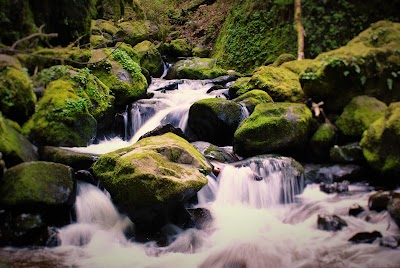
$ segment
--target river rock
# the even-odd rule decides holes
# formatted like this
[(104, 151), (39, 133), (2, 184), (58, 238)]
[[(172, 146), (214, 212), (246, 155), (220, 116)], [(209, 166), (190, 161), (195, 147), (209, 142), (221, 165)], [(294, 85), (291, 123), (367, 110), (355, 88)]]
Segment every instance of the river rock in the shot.
[(232, 145), (233, 136), (242, 118), (242, 107), (236, 102), (219, 98), (211, 98), (197, 101), (190, 107), (189, 111), (188, 126), (191, 133), (199, 140), (209, 142), (218, 146)]
[(310, 158), (317, 162), (323, 162), (329, 159), (329, 152), (335, 141), (336, 133), (337, 132), (336, 128), (333, 124), (329, 123), (322, 123), (318, 128), (311, 138), (309, 144), (310, 154)]
[(379, 212), (383, 211), (387, 209), (388, 203), (390, 199), (390, 194), (389, 192), (379, 191), (370, 196), (368, 200), (368, 206), (370, 210), (374, 210)]
[(342, 113), (339, 117), (335, 122), (335, 124), (340, 131), (346, 136), (353, 138), (358, 141), (361, 137), (364, 131), (368, 129), (371, 124), (376, 120), (384, 115), (387, 108), (387, 105), (383, 102), (373, 97), (365, 96), (358, 96), (353, 98), (350, 102), (344, 109)]
[(93, 166), (93, 171), (96, 177), (100, 179), (101, 183), (110, 193), (114, 202), (119, 205), (122, 210), (126, 212), (139, 229), (150, 230), (160, 228), (170, 220), (169, 212), (173, 211), (192, 196), (207, 183), (206, 174), (210, 173), (211, 167), (205, 158), (191, 145), (185, 140), (171, 133), (143, 139), (131, 146), (101, 156)]
[(211, 212), (207, 209), (203, 208), (194, 208), (192, 209), (188, 209), (188, 211), (190, 215), (190, 221), (186, 224), (185, 228), (189, 228), (206, 229), (213, 219)]
[(306, 143), (309, 133), (312, 116), (311, 112), (304, 104), (286, 103), (269, 103), (267, 104), (261, 104), (257, 105), (253, 113), (248, 118), (244, 119), (234, 134), (234, 141), (233, 145), (235, 153), (241, 156), (245, 157), (268, 153), (274, 153), (285, 152), (296, 153), (300, 148), (304, 148), (304, 144)]
[(24, 162), (30, 161), (34, 161), (38, 160), (38, 155), (34, 146), (27, 140), (25, 136), (18, 131), (11, 124), (10, 126), (11, 121), (4, 118), (0, 111), (0, 152), (2, 153), (2, 157), (0, 160), (3, 161), (0, 169), (3, 169), (5, 166), (10, 167), (18, 164)]
[(39, 149), (40, 159), (44, 161), (59, 163), (70, 166), (76, 170), (85, 169), (89, 169), (92, 165), (98, 158), (100, 156), (92, 154), (76, 152), (71, 150), (58, 147), (44, 146)]
[(69, 220), (69, 213), (75, 201), (76, 182), (72, 168), (61, 164), (41, 161), (29, 162), (20, 164), (11, 168), (6, 171), (0, 185), (0, 205), (8, 210), (30, 213), (39, 213), (47, 223), (60, 224), (64, 223)]
[(120, 40), (132, 46), (134, 46), (139, 43), (146, 40), (157, 40), (157, 36), (159, 31), (159, 28), (149, 20), (126, 20), (128, 21), (123, 21), (117, 24), (118, 30), (115, 35), (115, 39)]
[(400, 41), (397, 37), (400, 32), (400, 24), (388, 21), (380, 21), (371, 25), (371, 27), (361, 33), (350, 41), (343, 47), (323, 53), (316, 57), (313, 65), (307, 68), (300, 76), (300, 80), (302, 88), (305, 94), (316, 102), (324, 101), (324, 109), (326, 113), (341, 113), (343, 108), (356, 96), (367, 95), (378, 99), (387, 103), (400, 100), (400, 91), (397, 73), (400, 67), (400, 57), (396, 49), (400, 46)]
[(400, 229), (400, 197), (398, 196), (394, 196), (393, 193), (390, 200), (388, 203), (387, 209), (391, 217), (395, 222)]
[(331, 184), (329, 184), (321, 183), (319, 187), (320, 189), (320, 191), (330, 194), (331, 193), (339, 193), (348, 192), (349, 190), (348, 185), (349, 187), (349, 181), (345, 181), (347, 180), (340, 182), (335, 182)]
[(330, 184), (334, 182), (339, 182), (345, 180), (352, 181), (356, 181), (365, 180), (365, 176), (366, 172), (364, 168), (358, 165), (349, 164), (345, 165), (337, 165), (339, 164), (332, 165), (310, 164), (305, 164), (304, 166), (305, 172), (305, 176), (307, 181), (313, 183), (319, 183), (324, 182), (322, 183)]
[(318, 229), (328, 231), (338, 231), (347, 226), (347, 223), (343, 219), (336, 215), (318, 215), (317, 224)]
[(169, 69), (167, 74), (166, 79), (210, 79), (218, 77), (227, 74), (227, 71), (223, 69), (218, 66), (215, 59), (207, 58), (202, 58), (192, 57), (194, 58), (189, 58), (178, 61), (172, 65)]
[(264, 91), (255, 89), (250, 91), (249, 91), (238, 97), (233, 100), (234, 101), (238, 103), (241, 103), (245, 105), (250, 114), (252, 113), (257, 105), (261, 103), (272, 103), (274, 102), (270, 96)]
[(186, 140), (189, 140), (180, 128), (175, 128), (173, 125), (169, 124), (165, 124), (167, 125), (162, 125), (155, 128), (155, 129), (148, 132), (141, 136), (139, 139), (140, 140), (144, 138), (155, 136), (159, 136), (170, 132)]
[(372, 231), (374, 232), (360, 232), (351, 237), (348, 241), (349, 241), (356, 244), (363, 243), (367, 243), (371, 244), (372, 243), (378, 238), (382, 238), (382, 234), (381, 233), (377, 231)]
[(219, 147), (207, 142), (200, 141), (196, 141), (196, 142), (191, 143), (196, 149), (204, 155), (207, 159), (220, 162), (223, 163), (231, 163), (239, 161), (239, 157), (238, 156), (234, 154), (233, 150), (229, 147)]
[(358, 164), (365, 163), (365, 159), (361, 148), (357, 142), (353, 143), (351, 143), (343, 145), (335, 145), (331, 148), (329, 152), (330, 158), (331, 161), (336, 163), (353, 164)]
[(26, 72), (24, 72), (18, 60), (8, 55), (0, 54), (0, 112), (2, 112), (4, 116), (21, 124), (23, 123), (34, 113), (36, 101), (36, 96), (34, 92), (32, 83)]
[(351, 216), (356, 217), (361, 213), (365, 211), (363, 207), (362, 207), (358, 204), (353, 204), (349, 209), (349, 213), (347, 213)]
[(181, 57), (188, 57), (192, 56), (192, 48), (190, 44), (184, 39), (175, 39), (168, 43), (165, 43), (163, 47), (163, 51), (167, 56), (167, 58), (174, 59)]
[(147, 69), (152, 77), (160, 77), (163, 73), (164, 68), (164, 64), (160, 53), (157, 49), (156, 45), (147, 40), (144, 41), (134, 46), (133, 49), (138, 53), (141, 67)]
[(364, 133), (360, 144), (365, 158), (370, 166), (377, 171), (383, 176), (391, 177), (395, 178), (400, 176), (400, 146), (397, 145), (400, 144), (400, 102), (396, 102), (390, 104), (385, 115), (376, 120)]

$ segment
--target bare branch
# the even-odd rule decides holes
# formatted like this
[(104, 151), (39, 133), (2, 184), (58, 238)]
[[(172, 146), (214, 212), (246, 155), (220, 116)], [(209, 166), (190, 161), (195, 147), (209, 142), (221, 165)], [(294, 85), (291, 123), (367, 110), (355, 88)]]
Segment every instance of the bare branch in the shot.
[(42, 32), (43, 29), (45, 25), (44, 24), (40, 26), (38, 32), (36, 33), (34, 33), (18, 40), (15, 42), (14, 42), (10, 48), (10, 50), (16, 50), (14, 49), (18, 46), (17, 45), (24, 41), (31, 39), (35, 37), (49, 37), (47, 38), (54, 37), (58, 37), (58, 33), (51, 33), (47, 34)]

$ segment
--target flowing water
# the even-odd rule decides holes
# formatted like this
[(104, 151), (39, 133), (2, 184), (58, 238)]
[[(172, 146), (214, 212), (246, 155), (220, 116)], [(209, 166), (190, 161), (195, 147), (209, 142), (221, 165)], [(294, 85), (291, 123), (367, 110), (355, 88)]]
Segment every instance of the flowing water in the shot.
[[(75, 207), (77, 218), (76, 222), (59, 229), (60, 247), (33, 250), (6, 248), (0, 249), (0, 266), (4, 263), (6, 267), (85, 267), (89, 268), (114, 267), (219, 267), (223, 268), (264, 267), (400, 267), (400, 250), (381, 247), (378, 240), (371, 244), (352, 244), (347, 240), (360, 231), (380, 231), (383, 236), (396, 235), (400, 231), (386, 212), (365, 211), (357, 217), (348, 216), (349, 207), (356, 203), (367, 209), (371, 189), (365, 184), (353, 184), (349, 186), (349, 192), (341, 194), (327, 194), (320, 191), (317, 184), (304, 185), (303, 178), (292, 164), (290, 158), (262, 156), (222, 166), (218, 177), (208, 177), (209, 182), (198, 194), (197, 208), (207, 209), (213, 217), (200, 228), (183, 230), (174, 225), (166, 226), (170, 244), (163, 247), (153, 242), (139, 243), (125, 234), (134, 234), (134, 224), (125, 216), (120, 214), (112, 202), (108, 193), (92, 185), (80, 182)], [(156, 90), (164, 85), (165, 81), (155, 78), (149, 90), (155, 93), (154, 99), (137, 101), (126, 114), (126, 121), (136, 122), (128, 125), (124, 136), (130, 136), (129, 140), (121, 138), (104, 141), (100, 144), (77, 150), (102, 153), (132, 144), (143, 134), (161, 124), (168, 122), (185, 130), (188, 110), (194, 101), (211, 96), (205, 92), (212, 86), (206, 81), (179, 81), (178, 90), (161, 92)], [(323, 214), (334, 214), (343, 218), (349, 225), (336, 233), (317, 229), (317, 217)]]

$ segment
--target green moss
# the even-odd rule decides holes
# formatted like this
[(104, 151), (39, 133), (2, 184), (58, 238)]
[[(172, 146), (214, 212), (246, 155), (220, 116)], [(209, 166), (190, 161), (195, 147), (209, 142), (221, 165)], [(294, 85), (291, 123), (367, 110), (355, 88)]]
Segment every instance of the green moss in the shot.
[(277, 67), (278, 67), (284, 63), (287, 62), (296, 60), (296, 58), (293, 54), (285, 53), (281, 55), (273, 62), (274, 63), (270, 66)]
[(274, 67), (270, 66), (263, 66), (258, 69), (253, 75), (249, 82), (253, 87), (266, 91), (270, 95), (274, 101), (304, 102), (305, 97), (300, 84), (298, 75), (292, 72), (285, 68)]
[(375, 98), (366, 96), (359, 96), (352, 99), (350, 103), (345, 107), (343, 112), (335, 123), (339, 130), (344, 134), (348, 136), (354, 137), (359, 139), (362, 135), (365, 130), (376, 120), (384, 115), (387, 108), (386, 104), (380, 101)]
[(2, 154), (7, 166), (10, 167), (23, 162), (28, 161), (35, 161), (38, 157), (36, 152), (32, 144), (21, 134), (13, 127), (10, 124), (11, 121), (4, 118), (0, 112), (0, 151)]
[(254, 85), (250, 84), (251, 77), (242, 77), (238, 79), (237, 79), (234, 84), (230, 86), (229, 90), (229, 94), (230, 98), (235, 98), (245, 93), (254, 89)]
[(107, 34), (111, 35), (111, 36), (116, 34), (118, 30), (118, 29), (114, 23), (114, 22), (107, 20), (100, 19), (96, 20), (92, 20), (91, 22), (91, 26), (92, 34), (97, 34), (102, 35)]
[(219, 34), (212, 52), (212, 57), (217, 59), (221, 66), (227, 69), (234, 69), (243, 73), (251, 73), (256, 66), (266, 65), (274, 62), (278, 56), (284, 53), (296, 54), (296, 40), (297, 36), (293, 26), (293, 6), (280, 5), (276, 4), (271, 1), (254, 1), (247, 0), (243, 1), (236, 1)]
[(23, 127), (23, 131), (33, 140), (38, 144), (44, 145), (63, 146), (86, 146), (94, 138), (96, 131), (96, 119), (89, 113), (90, 101), (79, 96), (74, 89), (74, 81), (60, 79), (52, 82), (48, 85), (43, 96), (39, 101), (35, 113), (32, 117)]
[(141, 64), (140, 63), (140, 56), (136, 50), (130, 45), (122, 42), (118, 42), (116, 45), (117, 48), (121, 50), (126, 52), (131, 59), (137, 63)]
[(59, 164), (47, 162), (26, 162), (9, 169), (4, 175), (0, 189), (1, 196), (0, 199), (0, 204), (8, 206), (24, 206), (22, 205), (35, 206), (46, 205), (46, 206), (66, 204), (73, 194), (74, 182), (72, 179), (72, 169), (67, 166)]
[(176, 39), (169, 42), (171, 43), (164, 44), (164, 52), (168, 55), (166, 56), (175, 58), (182, 57), (188, 57), (192, 55), (192, 48), (190, 44), (184, 39)]
[(92, 48), (108, 47), (107, 46), (107, 44), (111, 43), (110, 41), (103, 36), (101, 35), (91, 35), (90, 40), (90, 44)]
[(215, 60), (208, 58), (189, 58), (187, 59), (178, 61), (171, 67), (167, 75), (167, 79), (210, 79), (218, 77), (227, 74), (227, 71), (223, 69), (218, 66)]
[(128, 21), (117, 24), (120, 30), (116, 33), (116, 37), (120, 39), (124, 42), (134, 46), (142, 41), (147, 40), (157, 39), (158, 32), (158, 28), (154, 25), (152, 25), (150, 21), (135, 20), (131, 20), (133, 21)]
[(272, 103), (273, 101), (271, 97), (265, 91), (254, 89), (234, 99), (235, 102), (244, 104), (249, 112), (252, 113), (257, 105), (261, 103)]
[(0, 111), (7, 117), (20, 123), (25, 122), (33, 113), (36, 101), (36, 95), (34, 94), (33, 87), (28, 75), (21, 70), (11, 67), (5, 67), (0, 73)]
[(389, 105), (386, 115), (381, 117), (373, 123), (370, 126), (364, 133), (360, 144), (365, 158), (370, 166), (385, 176), (398, 176), (400, 173), (400, 150), (398, 145), (400, 141), (400, 103), (396, 102)]
[(189, 189), (199, 190), (207, 181), (203, 174), (200, 173), (199, 169), (203, 169), (210, 173), (210, 167), (206, 160), (196, 149), (183, 139), (171, 133), (160, 136), (152, 137), (143, 139), (131, 147), (121, 149), (111, 153), (101, 156), (93, 167), (93, 171), (100, 179), (102, 183), (111, 194), (113, 199), (125, 206), (141, 204), (148, 204), (160, 202), (163, 203), (175, 198)]
[(154, 77), (159, 77), (162, 75), (164, 66), (163, 67), (163, 62), (161, 56), (161, 55), (154, 44), (149, 41), (143, 41), (135, 46), (134, 49), (138, 54), (140, 61), (140, 65), (144, 68), (149, 71), (150, 75)]
[(310, 122), (312, 117), (311, 112), (304, 104), (286, 103), (270, 103), (266, 104), (261, 104), (257, 105), (253, 113), (241, 123), (234, 135), (234, 151), (242, 156), (252, 156), (265, 153), (272, 153), (295, 149), (304, 145), (307, 139), (310, 126)]

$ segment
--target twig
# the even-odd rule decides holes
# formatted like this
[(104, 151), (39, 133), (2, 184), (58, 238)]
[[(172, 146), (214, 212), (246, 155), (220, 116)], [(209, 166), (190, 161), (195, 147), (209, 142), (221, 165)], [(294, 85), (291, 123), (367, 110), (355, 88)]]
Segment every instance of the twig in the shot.
[(43, 37), (58, 37), (58, 33), (51, 33), (47, 34), (42, 32), (43, 29), (45, 25), (44, 24), (39, 27), (39, 32), (35, 33), (32, 34), (20, 39), (13, 43), (13, 44), (10, 48), (10, 50), (15, 50), (16, 46), (20, 43), (27, 40), (31, 39), (38, 36)]

